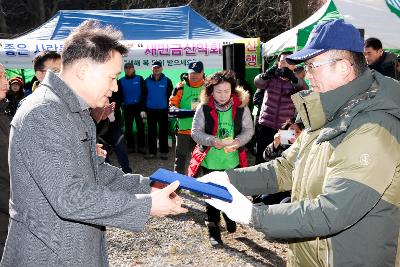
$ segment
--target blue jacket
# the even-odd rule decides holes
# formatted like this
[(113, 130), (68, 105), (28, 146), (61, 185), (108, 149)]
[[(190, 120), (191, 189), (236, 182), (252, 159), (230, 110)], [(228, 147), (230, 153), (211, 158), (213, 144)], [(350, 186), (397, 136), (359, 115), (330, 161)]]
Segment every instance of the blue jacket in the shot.
[(142, 76), (138, 75), (134, 75), (133, 77), (126, 77), (126, 76), (122, 78), (118, 81), (119, 89), (121, 96), (122, 103), (125, 105), (140, 104), (142, 104), (143, 94), (143, 80)]
[(163, 74), (161, 74), (160, 79), (156, 81), (153, 76), (154, 75), (150, 75), (145, 81), (145, 88), (144, 92), (145, 96), (145, 105), (147, 109), (156, 109), (158, 110), (163, 109), (167, 110), (169, 103), (169, 98), (173, 90), (173, 86), (171, 80)]

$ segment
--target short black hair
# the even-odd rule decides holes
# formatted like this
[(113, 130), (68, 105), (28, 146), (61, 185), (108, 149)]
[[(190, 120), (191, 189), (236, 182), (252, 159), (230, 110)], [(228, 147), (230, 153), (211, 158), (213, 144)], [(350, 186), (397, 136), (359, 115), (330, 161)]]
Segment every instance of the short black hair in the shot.
[(291, 51), (284, 51), (280, 53), (278, 57), (278, 58), (283, 55), (290, 55), (294, 53)]
[(103, 63), (107, 61), (111, 58), (111, 52), (116, 51), (122, 55), (126, 55), (129, 49), (119, 42), (122, 38), (122, 33), (111, 26), (102, 26), (98, 21), (92, 20), (86, 20), (81, 24), (69, 35), (64, 44), (62, 55), (62, 65), (65, 66), (70, 64), (77, 60), (86, 58), (99, 63)]
[(375, 50), (383, 49), (382, 43), (379, 39), (372, 37), (365, 40), (365, 42), (364, 47), (366, 48), (370, 47)]
[(304, 129), (304, 125), (301, 121), (297, 122), (296, 121), (296, 117), (291, 117), (293, 118), (288, 119), (284, 122), (280, 128), (280, 130), (288, 130), (290, 127), (291, 126), (295, 124), (299, 127), (300, 130), (303, 130)]
[(294, 53), (291, 51), (284, 51), (282, 52), (281, 52), (277, 58), (278, 62), (280, 60), (281, 56), (286, 55), (290, 55)]
[(61, 58), (61, 56), (58, 52), (50, 50), (45, 50), (40, 52), (34, 57), (33, 62), (34, 71), (36, 72), (37, 71), (43, 70), (44, 66), (44, 63), (48, 60), (56, 60)]

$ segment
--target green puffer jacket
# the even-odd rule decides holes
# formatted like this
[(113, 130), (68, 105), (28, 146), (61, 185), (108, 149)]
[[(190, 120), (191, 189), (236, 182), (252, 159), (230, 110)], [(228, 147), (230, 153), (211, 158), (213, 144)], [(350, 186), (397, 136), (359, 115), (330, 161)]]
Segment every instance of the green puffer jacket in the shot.
[(279, 159), (248, 168), (227, 171), (232, 183), (245, 195), (252, 195), (292, 190), (292, 203), (267, 206), (253, 206), (252, 226), (269, 236), (289, 239), (288, 266), (399, 266), (400, 258), (399, 238), (400, 216), (400, 83), (367, 69), (361, 76), (344, 86), (325, 93), (306, 91), (300, 92), (292, 97), (306, 128), (296, 142)]

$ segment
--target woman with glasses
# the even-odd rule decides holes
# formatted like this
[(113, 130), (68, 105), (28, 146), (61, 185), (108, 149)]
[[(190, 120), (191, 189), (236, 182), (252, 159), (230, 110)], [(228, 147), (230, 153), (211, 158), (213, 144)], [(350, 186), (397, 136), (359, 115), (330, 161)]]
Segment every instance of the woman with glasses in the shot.
[[(206, 79), (205, 87), (200, 94), (200, 104), (197, 108), (194, 116), (191, 135), (193, 139), (197, 144), (192, 154), (188, 172), (190, 176), (195, 176), (200, 168), (204, 175), (212, 171), (248, 166), (247, 157), (244, 145), (249, 142), (254, 132), (252, 118), (248, 107), (249, 95), (243, 88), (237, 86), (234, 71), (221, 71)], [(207, 204), (206, 209), (207, 214), (206, 223), (208, 227), (210, 241), (211, 245), (216, 246), (222, 244), (221, 235), (219, 227), (220, 217), (220, 211)], [(227, 230), (231, 233), (236, 232), (236, 223), (232, 221), (224, 215)]]

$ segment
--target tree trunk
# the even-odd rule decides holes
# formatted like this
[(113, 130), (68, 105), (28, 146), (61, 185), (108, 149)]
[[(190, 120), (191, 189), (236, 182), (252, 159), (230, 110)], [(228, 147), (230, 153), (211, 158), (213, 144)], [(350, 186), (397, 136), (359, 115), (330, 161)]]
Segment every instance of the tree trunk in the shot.
[(306, 0), (289, 0), (290, 21), (290, 28), (294, 27), (303, 21), (308, 17), (308, 1)]
[(36, 7), (32, 10), (36, 10), (36, 16), (38, 20), (37, 22), (39, 26), (40, 25), (42, 24), (47, 20), (46, 13), (46, 7), (44, 1), (45, 0), (30, 0), (29, 3), (29, 5)]
[[(7, 26), (5, 17), (6, 15), (3, 9), (2, 5), (2, 1), (0, 0), (0, 33), (8, 33), (8, 28)], [(1, 36), (0, 38), (2, 38)]]

